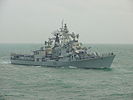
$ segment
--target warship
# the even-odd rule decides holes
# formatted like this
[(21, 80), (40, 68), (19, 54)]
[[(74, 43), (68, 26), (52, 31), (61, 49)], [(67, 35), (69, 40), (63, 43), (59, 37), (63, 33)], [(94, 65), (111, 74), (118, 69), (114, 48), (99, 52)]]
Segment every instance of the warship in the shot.
[(53, 37), (47, 39), (49, 40), (45, 41), (44, 45), (37, 50), (35, 50), (30, 54), (23, 54), (11, 53), (10, 60), (12, 65), (13, 64), (21, 65), (40, 66), (59, 67), (69, 67), (71, 66), (79, 68), (108, 68), (110, 67), (112, 63), (114, 58), (115, 58), (115, 54), (111, 52), (112, 53), (106, 53), (98, 54), (100, 53), (90, 51), (90, 47), (88, 47), (84, 46), (80, 41), (79, 43), (79, 34), (75, 34), (74, 32), (70, 33), (67, 27), (67, 25), (62, 23), (61, 28), (56, 31), (55, 31), (52, 33)]

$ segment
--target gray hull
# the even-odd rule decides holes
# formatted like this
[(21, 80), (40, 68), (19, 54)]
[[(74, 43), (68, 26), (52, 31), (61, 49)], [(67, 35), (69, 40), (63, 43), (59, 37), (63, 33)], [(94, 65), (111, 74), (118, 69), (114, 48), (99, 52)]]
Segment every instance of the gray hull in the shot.
[(80, 60), (76, 61), (57, 61), (53, 60), (52, 62), (52, 60), (44, 62), (27, 61), (21, 60), (11, 60), (11, 62), (12, 64), (23, 65), (39, 66), (43, 66), (58, 67), (65, 67), (72, 66), (80, 68), (109, 68), (111, 65), (115, 56), (116, 55), (111, 55), (113, 56), (108, 56), (99, 58), (87, 59)]

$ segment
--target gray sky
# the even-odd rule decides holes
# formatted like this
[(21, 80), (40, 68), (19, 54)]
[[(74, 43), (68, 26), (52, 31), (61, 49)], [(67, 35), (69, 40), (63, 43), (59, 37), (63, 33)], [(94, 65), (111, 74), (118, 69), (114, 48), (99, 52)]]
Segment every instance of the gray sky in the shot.
[(78, 34), (80, 34), (80, 41), (84, 42), (85, 43), (132, 43), (133, 45), (133, 0), (0, 0), (0, 43), (44, 43), (45, 40), (51, 36), (51, 32), (55, 31), (56, 29), (60, 28), (61, 20), (64, 19), (64, 20), (68, 25), (69, 31), (74, 32)]

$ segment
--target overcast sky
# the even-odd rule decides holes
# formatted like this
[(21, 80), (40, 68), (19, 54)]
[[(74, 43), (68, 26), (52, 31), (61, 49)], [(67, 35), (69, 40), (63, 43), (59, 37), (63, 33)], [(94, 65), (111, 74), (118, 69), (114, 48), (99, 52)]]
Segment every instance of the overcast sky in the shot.
[(51, 36), (51, 32), (55, 31), (56, 29), (60, 28), (62, 19), (64, 19), (65, 23), (67, 23), (70, 32), (74, 32), (78, 34), (80, 34), (80, 41), (87, 43), (128, 43), (133, 44), (133, 0), (0, 0), (0, 43), (44, 43), (45, 40)]

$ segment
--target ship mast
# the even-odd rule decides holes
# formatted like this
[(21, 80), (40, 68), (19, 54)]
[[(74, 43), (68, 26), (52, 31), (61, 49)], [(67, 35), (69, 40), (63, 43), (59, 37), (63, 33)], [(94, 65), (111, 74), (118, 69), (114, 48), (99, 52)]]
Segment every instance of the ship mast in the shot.
[(62, 23), (62, 27), (61, 27), (63, 30), (63, 26), (64, 22), (63, 24), (64, 20), (63, 19), (61, 25)]

